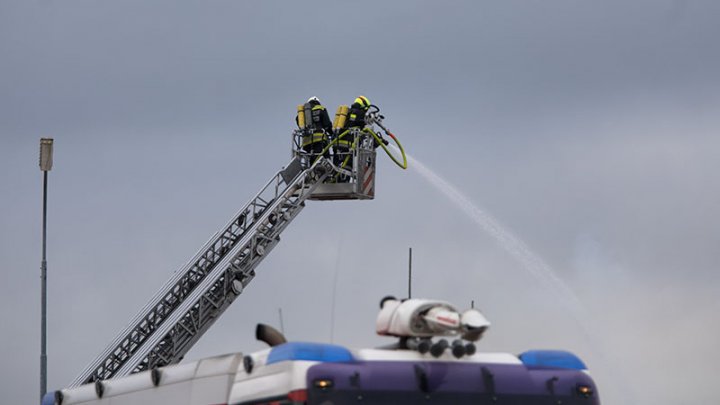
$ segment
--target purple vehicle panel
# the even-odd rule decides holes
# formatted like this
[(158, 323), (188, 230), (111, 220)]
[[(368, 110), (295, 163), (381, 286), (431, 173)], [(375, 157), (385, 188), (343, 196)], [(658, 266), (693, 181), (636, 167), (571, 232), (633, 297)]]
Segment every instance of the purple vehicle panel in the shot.
[(530, 368), (523, 365), (468, 363), (428, 361), (369, 361), (353, 363), (322, 363), (309, 368), (307, 376), (308, 404), (332, 404), (336, 405), (361, 403), (382, 404), (500, 404), (520, 405), (567, 404), (600, 405), (593, 380), (582, 370), (555, 368)]

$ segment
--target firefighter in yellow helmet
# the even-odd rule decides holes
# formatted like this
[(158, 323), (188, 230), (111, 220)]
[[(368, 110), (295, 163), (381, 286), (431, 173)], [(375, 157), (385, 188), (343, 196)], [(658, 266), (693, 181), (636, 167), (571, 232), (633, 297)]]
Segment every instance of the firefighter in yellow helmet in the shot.
[[(305, 133), (302, 139), (301, 149), (308, 154), (308, 158), (307, 165), (311, 165), (327, 145), (329, 141), (328, 137), (332, 132), (332, 123), (327, 112), (326, 108), (322, 105), (317, 97), (312, 97), (304, 104), (304, 113)], [(296, 123), (300, 126), (299, 118), (296, 115)]]
[[(365, 115), (371, 104), (368, 98), (364, 96), (358, 96), (350, 107), (345, 125), (340, 132), (342, 133), (354, 127), (361, 129), (365, 127)], [(343, 137), (336, 142), (337, 147), (335, 148), (336, 156), (346, 155), (351, 148), (355, 137), (351, 133), (346, 133)]]
[[(354, 135), (350, 133), (344, 133), (348, 130), (354, 127), (361, 129), (365, 127), (365, 114), (368, 110), (371, 104), (368, 98), (364, 96), (358, 96), (350, 107), (345, 125), (340, 131), (343, 136), (335, 141), (335, 145), (333, 149), (333, 157), (335, 165), (339, 167), (347, 163), (350, 156), (354, 140)], [(339, 181), (344, 181), (345, 177), (341, 176)]]
[(361, 128), (365, 126), (365, 115), (369, 108), (371, 103), (367, 97), (361, 95), (356, 98), (350, 108), (348, 115), (347, 124), (346, 123), (347, 128), (355, 127), (359, 127)]

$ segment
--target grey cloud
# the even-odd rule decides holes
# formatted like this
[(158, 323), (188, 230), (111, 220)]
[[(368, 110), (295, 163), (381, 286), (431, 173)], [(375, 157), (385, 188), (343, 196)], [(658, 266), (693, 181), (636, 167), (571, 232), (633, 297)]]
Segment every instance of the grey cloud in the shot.
[[(1, 341), (3, 388), (9, 403), (30, 403), (37, 398), (39, 309), (40, 173), (37, 167), (37, 139), (44, 135), (56, 138), (56, 163), (50, 175), (50, 388), (63, 387), (91, 360), (176, 268), (180, 267), (287, 159), (294, 105), (315, 94), (331, 108), (364, 93), (383, 108), (389, 125), (413, 156), (440, 173), (522, 239), (576, 292), (592, 322), (591, 336), (571, 317), (575, 312), (528, 273), (518, 261), (412, 170), (402, 172), (381, 158), (377, 200), (371, 202), (311, 203), (291, 226), (248, 290), (187, 356), (193, 358), (260, 348), (251, 335), (255, 322), (275, 322), (282, 306), (287, 334), (301, 340), (333, 340), (356, 347), (384, 343), (372, 330), (378, 299), (386, 294), (404, 295), (407, 247), (414, 246), (416, 294), (443, 298), (465, 305), (474, 299), (495, 324), (481, 349), (515, 352), (537, 347), (568, 348), (588, 361), (605, 403), (676, 404), (685, 400), (711, 404), (717, 341), (718, 252), (718, 109), (720, 6), (715, 1), (497, 2), (275, 2), (230, 1), (109, 3), (0, 1), (0, 267), (0, 315), (8, 333)], [(336, 302), (334, 331), (330, 325), (332, 295)], [(670, 354), (676, 369), (661, 366)]]

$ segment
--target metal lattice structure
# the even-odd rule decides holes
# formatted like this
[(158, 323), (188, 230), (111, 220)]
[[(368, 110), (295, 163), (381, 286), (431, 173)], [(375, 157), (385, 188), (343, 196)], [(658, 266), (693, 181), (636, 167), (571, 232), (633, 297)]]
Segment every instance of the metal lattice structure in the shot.
[(305, 206), (304, 202), (334, 169), (328, 160), (320, 159), (308, 170), (301, 167), (300, 159), (296, 158), (285, 168), (274, 175), (254, 198), (249, 201), (220, 232), (213, 236), (185, 267), (177, 271), (108, 347), (71, 383), (72, 387), (177, 363), (254, 278), (256, 267), (280, 240), (280, 234)]

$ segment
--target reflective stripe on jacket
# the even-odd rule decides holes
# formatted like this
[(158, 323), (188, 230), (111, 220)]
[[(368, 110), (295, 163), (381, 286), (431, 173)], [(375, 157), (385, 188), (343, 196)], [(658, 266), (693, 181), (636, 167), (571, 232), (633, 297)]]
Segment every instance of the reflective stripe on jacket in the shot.
[(312, 144), (318, 142), (326, 142), (328, 139), (326, 134), (322, 133), (315, 133), (315, 134), (303, 136), (303, 140), (302, 147), (304, 147)]

